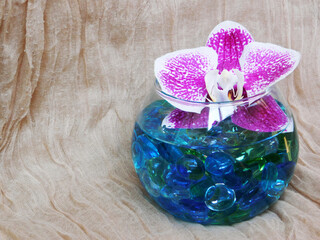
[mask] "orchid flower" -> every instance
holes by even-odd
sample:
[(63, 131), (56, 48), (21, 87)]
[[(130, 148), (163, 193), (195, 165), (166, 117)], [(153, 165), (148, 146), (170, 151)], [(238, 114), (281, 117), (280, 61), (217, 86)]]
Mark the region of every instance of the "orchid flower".
[[(296, 51), (268, 43), (255, 42), (248, 30), (238, 23), (230, 21), (225, 21), (216, 26), (210, 34), (205, 47), (181, 50), (167, 54), (155, 60), (155, 75), (163, 93), (162, 97), (177, 108), (165, 118), (162, 124), (172, 128), (193, 128), (181, 124), (181, 118), (188, 118), (192, 119), (194, 127), (206, 127), (211, 128), (212, 124), (220, 118), (220, 120), (232, 115), (232, 122), (241, 127), (254, 131), (270, 132), (278, 130), (287, 123), (287, 117), (274, 99), (270, 95), (258, 99), (269, 107), (264, 108), (258, 107), (241, 110), (241, 108), (227, 107), (221, 108), (217, 113), (217, 107), (204, 108), (204, 104), (191, 104), (195, 103), (216, 102), (227, 102), (254, 96), (264, 92), (269, 87), (284, 78), (296, 68), (300, 60), (300, 53)], [(255, 117), (253, 122), (251, 116)]]

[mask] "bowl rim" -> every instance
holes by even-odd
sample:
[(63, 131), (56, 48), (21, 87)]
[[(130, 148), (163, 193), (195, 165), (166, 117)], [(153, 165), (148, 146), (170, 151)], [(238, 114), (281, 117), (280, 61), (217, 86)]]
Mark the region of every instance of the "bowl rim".
[(173, 101), (177, 101), (183, 104), (183, 103), (189, 105), (201, 105), (204, 107), (214, 106), (218, 107), (227, 106), (235, 106), (239, 105), (250, 104), (258, 100), (271, 93), (273, 88), (274, 88), (274, 84), (263, 91), (249, 97), (243, 98), (239, 100), (230, 101), (212, 102), (206, 102), (194, 101), (178, 98), (163, 91), (157, 79), (156, 79), (154, 83), (154, 86), (156, 91), (162, 98)]

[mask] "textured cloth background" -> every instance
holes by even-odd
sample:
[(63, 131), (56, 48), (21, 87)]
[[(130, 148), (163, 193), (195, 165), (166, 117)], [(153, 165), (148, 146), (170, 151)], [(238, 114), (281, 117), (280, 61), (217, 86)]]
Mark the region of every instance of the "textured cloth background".
[[(318, 0), (229, 1), (197, 0), (166, 0), (158, 1), (136, 0), (0, 0), (0, 200), (0, 239), (216, 239), (320, 239), (320, 80), (320, 16)], [(284, 92), (296, 118), (300, 139), (300, 158), (292, 181), (282, 198), (266, 212), (251, 220), (231, 226), (205, 226), (183, 222), (175, 219), (161, 210), (152, 202), (143, 189), (134, 170), (131, 158), (130, 142), (134, 121), (146, 96), (154, 84), (153, 65), (154, 59), (168, 52), (185, 48), (192, 48), (204, 45), (212, 28), (225, 19), (242, 23), (252, 34), (256, 41), (269, 42), (300, 51), (302, 55), (301, 63), (294, 73), (280, 83), (280, 89)]]

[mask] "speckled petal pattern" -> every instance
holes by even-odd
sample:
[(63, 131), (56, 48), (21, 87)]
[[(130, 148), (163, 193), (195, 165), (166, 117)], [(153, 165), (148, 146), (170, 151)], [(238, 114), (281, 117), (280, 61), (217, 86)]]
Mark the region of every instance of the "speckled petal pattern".
[(213, 49), (208, 47), (201, 47), (199, 48), (182, 50), (169, 53), (155, 60), (155, 74), (163, 91), (177, 98), (192, 101), (205, 101), (207, 94), (206, 86), (204, 78), (207, 72), (217, 67), (217, 55)]
[(252, 131), (267, 132), (271, 132), (278, 131), (284, 128), (288, 121), (288, 119), (286, 115), (271, 95), (267, 95), (254, 103), (250, 106), (244, 107), (239, 107), (236, 112), (232, 116), (232, 122), (237, 125), (241, 127)]
[(168, 128), (177, 128), (188, 129), (203, 128), (207, 128), (209, 112), (209, 108), (204, 108), (201, 112), (200, 114), (182, 111), (183, 110), (177, 109), (173, 110), (169, 115), (165, 117), (162, 123), (162, 126), (164, 126)]
[(247, 29), (240, 24), (232, 21), (225, 21), (216, 26), (210, 34), (207, 41), (206, 46), (210, 47), (216, 51), (218, 55), (218, 64), (217, 68), (221, 73), (224, 69), (228, 70), (235, 69), (242, 70), (239, 63), (239, 59), (243, 51), (245, 45), (253, 41), (254, 41)]
[(274, 84), (280, 80), (284, 78), (294, 70), (298, 64), (300, 60), (300, 53), (296, 51), (289, 49), (284, 48), (273, 44), (267, 43), (252, 42), (246, 46), (240, 59), (240, 63), (242, 70), (244, 74), (245, 82), (244, 87), (246, 90), (249, 97), (263, 91), (268, 87)]

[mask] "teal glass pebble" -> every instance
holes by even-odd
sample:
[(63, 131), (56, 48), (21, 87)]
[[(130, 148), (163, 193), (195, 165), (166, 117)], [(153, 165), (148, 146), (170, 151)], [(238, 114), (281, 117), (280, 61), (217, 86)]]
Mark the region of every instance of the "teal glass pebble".
[(208, 188), (205, 194), (205, 203), (209, 209), (213, 210), (214, 211), (223, 211), (232, 207), (236, 199), (234, 190), (221, 183), (218, 183)]
[(211, 174), (220, 176), (228, 174), (233, 171), (234, 158), (228, 154), (223, 152), (214, 152), (207, 157), (205, 161), (205, 170)]
[(278, 176), (278, 172), (277, 168), (272, 162), (268, 163), (264, 166), (261, 177), (261, 182), (263, 190), (267, 192), (271, 187), (277, 180)]
[(205, 170), (203, 162), (198, 158), (195, 156), (191, 155), (187, 155), (183, 157), (182, 157), (178, 160), (176, 165), (178, 173), (184, 178), (191, 180), (197, 180), (201, 179), (204, 175), (205, 174)]

